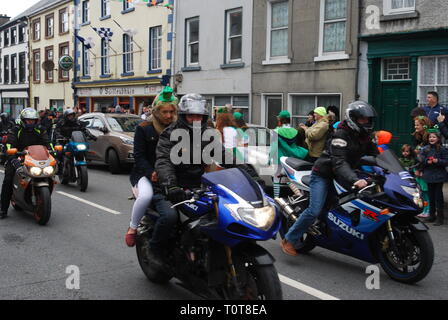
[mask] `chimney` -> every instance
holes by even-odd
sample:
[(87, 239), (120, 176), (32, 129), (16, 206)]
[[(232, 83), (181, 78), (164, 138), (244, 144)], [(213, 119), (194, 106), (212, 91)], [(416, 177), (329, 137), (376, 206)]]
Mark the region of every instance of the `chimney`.
[(8, 22), (10, 21), (8, 20), (12, 19), (5, 14), (0, 14), (0, 25), (2, 25)]

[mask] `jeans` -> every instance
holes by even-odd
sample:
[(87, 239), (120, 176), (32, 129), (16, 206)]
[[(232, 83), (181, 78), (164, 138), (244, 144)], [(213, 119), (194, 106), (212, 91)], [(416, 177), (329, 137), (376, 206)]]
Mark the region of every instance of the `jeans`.
[(286, 240), (294, 245), (298, 244), (301, 238), (318, 217), (326, 202), (327, 197), (330, 184), (331, 180), (321, 177), (313, 172), (312, 172), (311, 176), (310, 187), (310, 200), (309, 207), (303, 211), (303, 212), (297, 220), (289, 230), (285, 236)]
[(176, 209), (171, 207), (173, 204), (165, 199), (165, 198), (162, 194), (156, 193), (152, 199), (152, 206), (160, 215), (155, 225), (152, 237), (150, 243), (151, 248), (156, 251), (161, 251), (171, 237), (175, 229), (178, 219), (178, 214)]
[(13, 182), (15, 171), (16, 171), (10, 161), (9, 159), (6, 163), (5, 168), (4, 181), (3, 179), (1, 194), (1, 211), (6, 213), (8, 211), (11, 199), (13, 192)]

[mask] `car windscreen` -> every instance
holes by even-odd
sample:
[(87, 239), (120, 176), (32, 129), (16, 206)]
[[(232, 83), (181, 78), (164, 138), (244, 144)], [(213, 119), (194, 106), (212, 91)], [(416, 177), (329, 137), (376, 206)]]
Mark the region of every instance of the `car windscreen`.
[(392, 173), (399, 173), (405, 171), (403, 167), (400, 163), (397, 157), (394, 152), (390, 149), (388, 149), (379, 154), (376, 158), (376, 161), (378, 166), (391, 172)]
[(136, 128), (143, 120), (139, 118), (131, 117), (107, 117), (107, 120), (110, 126), (113, 131), (122, 132), (135, 132)]

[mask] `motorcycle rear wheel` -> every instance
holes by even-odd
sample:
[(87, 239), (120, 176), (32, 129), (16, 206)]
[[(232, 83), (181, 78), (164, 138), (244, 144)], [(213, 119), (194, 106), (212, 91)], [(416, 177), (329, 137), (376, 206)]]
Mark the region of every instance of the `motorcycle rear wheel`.
[[(396, 281), (408, 284), (413, 284), (425, 278), (430, 271), (432, 267), (434, 259), (434, 247), (430, 236), (427, 231), (414, 231), (396, 236), (397, 246), (402, 253), (404, 248), (407, 260), (405, 263), (399, 258), (392, 248), (383, 249), (381, 242), (378, 243), (378, 255), (380, 263), (382, 267), (389, 277)], [(408, 269), (412, 267), (416, 267), (412, 272)]]
[(82, 192), (85, 192), (88, 186), (88, 178), (87, 167), (85, 166), (80, 166), (76, 168), (78, 176), (77, 179), (77, 183), (80, 188), (81, 193)]
[(37, 204), (35, 208), (34, 215), (34, 217), (36, 221), (39, 225), (46, 225), (48, 222), (51, 216), (51, 195), (50, 191), (48, 187), (38, 187), (40, 188), (36, 188), (36, 200)]

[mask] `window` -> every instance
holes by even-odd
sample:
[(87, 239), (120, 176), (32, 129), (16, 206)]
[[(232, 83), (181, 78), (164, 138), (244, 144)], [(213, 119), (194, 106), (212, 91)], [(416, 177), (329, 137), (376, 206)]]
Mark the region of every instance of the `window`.
[(13, 45), (17, 43), (17, 29), (18, 28), (14, 27), (10, 29), (11, 31), (11, 45)]
[(331, 105), (335, 106), (340, 109), (341, 101), (341, 94), (320, 94), (316, 95), (312, 94), (304, 94), (302, 95), (290, 95), (289, 105), (290, 104), (292, 108), (291, 116), (292, 114), (292, 126), (297, 127), (300, 122), (305, 122), (307, 118), (307, 114), (318, 106), (322, 106), (327, 107)]
[(110, 16), (110, 0), (101, 0), (101, 17), (105, 17)]
[(410, 80), (410, 63), (409, 58), (404, 58), (393, 58), (383, 59), (383, 74), (382, 81), (393, 80)]
[(82, 2), (82, 23), (88, 23), (90, 21), (89, 14), (89, 0), (86, 0)]
[(197, 65), (199, 64), (199, 18), (194, 18), (186, 20), (186, 29), (187, 33), (186, 46), (186, 66)]
[[(45, 61), (53, 61), (54, 59), (54, 53), (53, 46), (45, 48)], [(53, 82), (54, 78), (54, 71), (52, 70), (50, 71), (45, 71), (45, 81), (48, 82)]]
[(33, 40), (35, 41), (40, 40), (40, 19), (36, 19), (38, 20), (33, 21), (32, 25), (33, 33)]
[(4, 56), (4, 64), (3, 68), (4, 74), (3, 79), (4, 77), (4, 83), (7, 84), (9, 83), (9, 56)]
[(25, 34), (26, 32), (25, 27), (24, 25), (20, 25), (19, 28), (19, 43), (21, 43), (25, 41)]
[(110, 50), (109, 46), (109, 42), (104, 39), (102, 39), (101, 42), (101, 65), (102, 75), (109, 75), (110, 73), (110, 63), (109, 50)]
[(134, 5), (133, 0), (124, 0), (123, 3), (123, 9), (124, 11), (134, 8)]
[(4, 33), (3, 40), (4, 38), (4, 47), (9, 46), (10, 43), (9, 42), (10, 37), (9, 30), (5, 30)]
[(215, 114), (218, 108), (220, 107), (224, 107), (228, 104), (232, 105), (233, 107), (232, 106), (234, 113), (238, 108), (241, 113), (242, 113), (245, 120), (248, 121), (249, 111), (249, 96), (247, 95), (243, 95), (239, 96), (215, 96), (214, 99), (214, 110), (213, 115), (216, 116)]
[(163, 27), (160, 26), (156, 27), (150, 28), (150, 70), (160, 70), (161, 68), (161, 63), (162, 41), (162, 28)]
[(45, 34), (46, 38), (52, 38), (54, 35), (54, 14), (52, 14), (46, 17), (46, 23)]
[(27, 53), (23, 52), (19, 54), (19, 83), (25, 83), (26, 81), (26, 54)]
[(83, 69), (83, 76), (90, 76), (90, 66), (89, 49), (85, 46), (83, 45), (82, 61), (83, 65), (81, 66), (83, 66), (82, 71)]
[(17, 56), (18, 55), (15, 54), (11, 55), (11, 83), (17, 83)]
[(40, 53), (40, 49), (36, 49), (38, 50), (33, 51), (33, 78), (34, 82), (40, 82), (40, 66), (41, 62)]
[(348, 55), (345, 54), (346, 42), (347, 8), (347, 0), (321, 0), (320, 36), (319, 45), (319, 56), (314, 61), (325, 60), (344, 59), (348, 59)]
[(62, 34), (67, 33), (69, 30), (69, 20), (67, 8), (66, 8), (59, 10), (59, 33)]
[(289, 27), (289, 1), (278, 1), (268, 0), (267, 29), (267, 34), (266, 61), (262, 62), (265, 64), (276, 63), (290, 63), (290, 59), (288, 59)]
[(415, 11), (415, 0), (383, 0), (383, 5), (384, 15), (389, 15), (405, 13), (410, 13)]
[(0, 55), (0, 83), (3, 83), (2, 76), (2, 65), (3, 67), (2, 63), (2, 59)]
[[(63, 56), (69, 55), (69, 44), (67, 41), (66, 43), (60, 44), (59, 47), (59, 59)], [(63, 69), (59, 68), (59, 81), (68, 81), (69, 79), (69, 71), (61, 70)]]
[(440, 104), (444, 105), (448, 105), (448, 56), (435, 56), (431, 57), (424, 57), (420, 58), (419, 65), (419, 79), (418, 84), (419, 96), (419, 100), (422, 105), (426, 105), (426, 100), (427, 92), (432, 91), (438, 92), (439, 96), (439, 100)]
[(133, 42), (132, 37), (127, 34), (123, 34), (123, 67), (124, 73), (129, 73), (133, 71)]
[(226, 35), (226, 63), (239, 62), (241, 61), (242, 57), (242, 8), (233, 10), (227, 12), (226, 22), (227, 26)]

